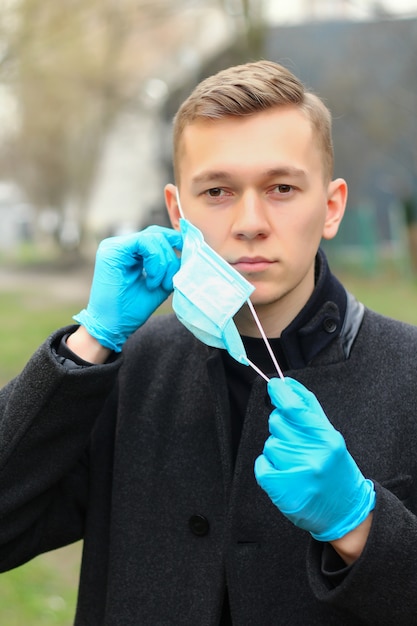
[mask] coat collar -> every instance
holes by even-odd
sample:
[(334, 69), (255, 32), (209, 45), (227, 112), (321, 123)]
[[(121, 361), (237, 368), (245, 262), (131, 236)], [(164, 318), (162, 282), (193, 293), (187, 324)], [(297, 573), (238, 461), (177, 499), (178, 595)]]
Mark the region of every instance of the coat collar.
[[(269, 340), (283, 370), (293, 370), (304, 368), (313, 362), (331, 344), (337, 345), (337, 353), (340, 358), (346, 358), (363, 316), (363, 308), (345, 289), (339, 281), (331, 272), (324, 252), (320, 249), (316, 257), (315, 274), (315, 288), (308, 302), (290, 324), (283, 331), (280, 338)], [(249, 337), (242, 337), (243, 342), (249, 358), (265, 371), (270, 371), (270, 358), (266, 354), (262, 340)], [(226, 359), (232, 359), (225, 353)], [(339, 337), (342, 342), (335, 342)]]
[(334, 275), (330, 271), (324, 252), (320, 249), (316, 258), (315, 272), (316, 276), (314, 290), (309, 300), (292, 322), (283, 332), (280, 339), (281, 347), (290, 369), (299, 369), (308, 365), (325, 348), (339, 336), (343, 327), (347, 304), (347, 295), (344, 288)]

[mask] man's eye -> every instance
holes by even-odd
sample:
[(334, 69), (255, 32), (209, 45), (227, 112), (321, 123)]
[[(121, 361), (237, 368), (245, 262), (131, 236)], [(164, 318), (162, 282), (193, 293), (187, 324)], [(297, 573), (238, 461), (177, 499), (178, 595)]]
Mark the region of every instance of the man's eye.
[(287, 184), (278, 184), (280, 185), (276, 185), (276, 189), (279, 193), (283, 194), (287, 194), (288, 193), (292, 190), (292, 186)]
[(220, 188), (212, 188), (208, 190), (207, 189), (206, 194), (210, 197), (216, 198), (221, 196), (223, 192), (224, 191)]

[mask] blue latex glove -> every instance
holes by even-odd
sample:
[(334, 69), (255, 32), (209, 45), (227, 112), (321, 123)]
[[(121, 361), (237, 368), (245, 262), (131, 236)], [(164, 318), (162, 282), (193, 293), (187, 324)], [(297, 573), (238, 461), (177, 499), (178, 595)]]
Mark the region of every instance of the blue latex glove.
[(271, 435), (266, 442), (263, 453), (255, 462), (255, 475), (257, 481), (281, 512), (295, 525), (308, 531), (316, 540), (329, 541), (339, 539), (364, 521), (375, 505), (375, 490), (372, 482), (364, 477), (348, 451), (342, 435), (332, 426), (314, 395), (298, 382), (289, 378), (282, 380), (275, 378), (268, 382), (268, 391), (272, 402), (276, 408), (270, 415), (269, 424)]
[(125, 341), (136, 329), (144, 323), (161, 303), (166, 299), (173, 289), (172, 278), (179, 268), (180, 260), (173, 249), (182, 250), (182, 235), (173, 229), (157, 226), (151, 226), (142, 231), (124, 236), (112, 237), (102, 241), (97, 251), (94, 273), (88, 306), (73, 318), (105, 347), (120, 352)]

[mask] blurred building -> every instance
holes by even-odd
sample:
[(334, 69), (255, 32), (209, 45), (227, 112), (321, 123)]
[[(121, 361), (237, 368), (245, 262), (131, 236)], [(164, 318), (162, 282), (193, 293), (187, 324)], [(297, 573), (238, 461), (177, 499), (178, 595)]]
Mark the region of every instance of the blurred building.
[[(394, 155), (384, 157), (384, 142), (377, 146), (384, 133), (370, 127), (378, 114), (382, 127), (384, 113), (376, 103), (390, 94), (402, 95), (402, 121), (397, 123), (404, 133), (409, 121), (404, 118), (417, 108), (413, 90), (406, 94), (400, 89), (417, 75), (409, 42), (415, 41), (415, 21), (400, 17), (417, 15), (417, 2), (402, 1), (294, 0), (290, 3), (280, 3), (272, 0), (264, 3), (263, 50), (255, 54), (286, 63), (313, 88), (330, 101), (337, 118), (344, 117), (336, 129), (336, 148), (343, 171), (350, 174), (357, 193), (351, 198), (355, 205), (369, 200), (370, 195), (386, 207), (407, 183), (396, 173), (389, 177), (381, 176), (382, 160), (400, 163)], [(172, 180), (171, 159), (171, 120), (179, 104), (197, 82), (205, 76), (230, 64), (254, 58), (253, 53), (243, 45), (247, 27), (238, 14), (239, 1), (225, 4), (234, 10), (229, 14), (206, 3), (193, 4), (188, 12), (173, 15), (168, 34), (164, 30), (153, 51), (152, 62), (145, 78), (138, 87), (138, 112), (121, 115), (108, 139), (90, 211), (90, 228), (117, 232), (140, 227), (155, 222), (162, 223), (166, 220), (162, 191), (164, 184)], [(353, 172), (353, 167), (360, 168), (354, 149), (355, 145), (362, 156), (368, 147), (372, 173)], [(407, 161), (413, 151), (406, 142), (395, 142), (391, 136), (389, 149), (402, 151), (402, 161)], [(369, 94), (357, 95), (359, 104), (354, 105), (355, 90), (363, 87), (369, 85)], [(367, 129), (360, 126), (360, 117), (366, 119)], [(388, 123), (393, 123), (391, 111)]]
[(7, 250), (12, 249), (17, 245), (32, 240), (35, 214), (33, 208), (24, 199), (20, 191), (16, 185), (12, 183), (0, 183), (0, 250)]
[(90, 229), (100, 235), (119, 233), (139, 229), (151, 223), (167, 223), (163, 194), (163, 186), (172, 180), (170, 166), (171, 124), (162, 113), (173, 94), (183, 87), (193, 83), (211, 58), (233, 46), (239, 32), (233, 19), (215, 2), (189, 2), (189, 8), (179, 11), (174, 9), (169, 17), (158, 24), (153, 23), (149, 38), (149, 58), (143, 63), (143, 25), (139, 23), (136, 38), (132, 37), (129, 52), (132, 76), (135, 76), (135, 58), (141, 57), (141, 71), (136, 80), (136, 93), (129, 109), (120, 114), (106, 140), (99, 170), (91, 200), (88, 224)]
[[(294, 0), (287, 2), (272, 0), (228, 0), (222, 3), (215, 0), (160, 0), (146, 4), (146, 14), (137, 9), (142, 5), (134, 0), (121, 0), (130, 25), (122, 60), (128, 106), (123, 107), (106, 134), (88, 203), (86, 227), (96, 238), (141, 228), (150, 223), (166, 223), (163, 186), (172, 180), (171, 151), (171, 120), (178, 106), (200, 79), (228, 65), (261, 57), (271, 58), (287, 65), (313, 89), (326, 99), (335, 116), (336, 170), (348, 179), (351, 188), (350, 205), (353, 209), (361, 205), (378, 206), (377, 227), (388, 233), (392, 203), (415, 193), (417, 136), (415, 113), (417, 109), (416, 83), (417, 67), (417, 0)], [(70, 197), (66, 213), (65, 232), (76, 238), (77, 208)], [(6, 103), (16, 124), (16, 112), (8, 97), (0, 101), (0, 128), (13, 128), (12, 118), (2, 124), (2, 102)], [(48, 206), (48, 223), (55, 207)]]

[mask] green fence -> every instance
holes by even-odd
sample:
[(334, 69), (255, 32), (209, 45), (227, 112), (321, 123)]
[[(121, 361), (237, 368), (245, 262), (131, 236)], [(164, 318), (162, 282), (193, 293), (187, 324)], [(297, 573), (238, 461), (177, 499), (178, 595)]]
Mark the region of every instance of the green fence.
[(398, 203), (392, 204), (384, 210), (378, 210), (372, 202), (365, 202), (357, 206), (347, 209), (338, 233), (335, 239), (323, 242), (323, 247), (332, 265), (342, 270), (351, 271), (359, 271), (371, 275), (381, 271), (392, 270), (411, 275), (413, 271), (412, 252), (412, 227), (407, 224), (403, 207)]

